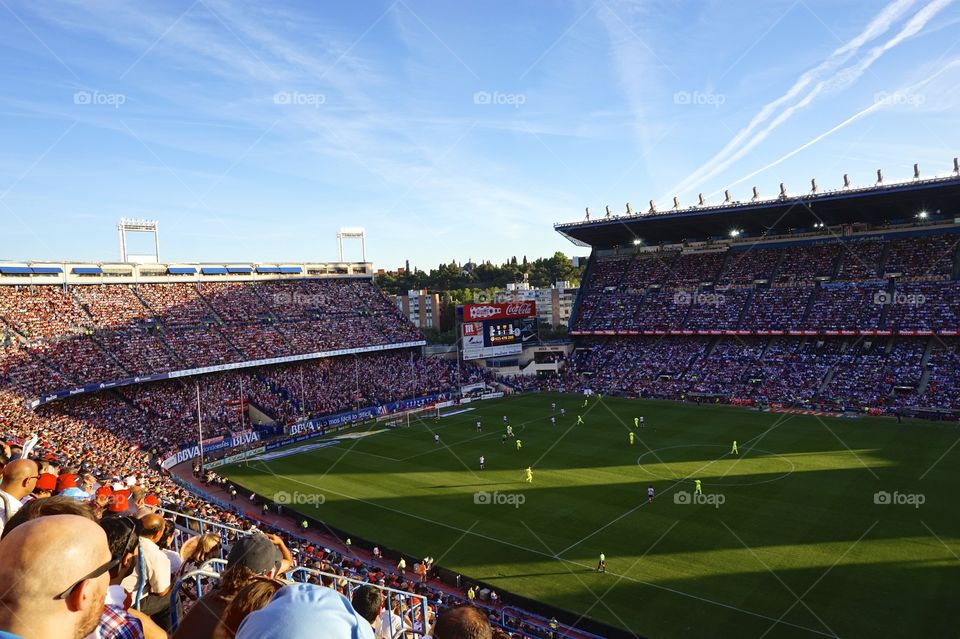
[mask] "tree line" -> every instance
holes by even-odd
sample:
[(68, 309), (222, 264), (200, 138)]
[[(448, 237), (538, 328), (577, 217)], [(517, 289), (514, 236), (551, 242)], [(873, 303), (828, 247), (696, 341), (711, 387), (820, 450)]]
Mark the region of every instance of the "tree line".
[[(409, 290), (426, 290), (430, 293), (439, 293), (441, 301), (441, 312), (438, 328), (423, 330), (425, 336), (430, 343), (454, 343), (457, 338), (455, 334), (455, 309), (457, 305), (493, 300), (496, 292), (505, 289), (507, 284), (528, 281), (534, 288), (546, 288), (559, 281), (568, 281), (574, 287), (579, 286), (585, 267), (574, 267), (571, 260), (563, 252), (556, 252), (553, 256), (529, 261), (525, 255), (519, 261), (516, 256), (501, 265), (496, 265), (489, 261), (476, 264), (469, 263), (460, 265), (453, 261), (428, 271), (407, 268), (405, 272), (376, 275), (376, 283), (383, 290), (394, 295), (406, 295)], [(541, 339), (552, 339), (565, 335), (565, 328), (558, 330), (545, 326), (540, 326)]]

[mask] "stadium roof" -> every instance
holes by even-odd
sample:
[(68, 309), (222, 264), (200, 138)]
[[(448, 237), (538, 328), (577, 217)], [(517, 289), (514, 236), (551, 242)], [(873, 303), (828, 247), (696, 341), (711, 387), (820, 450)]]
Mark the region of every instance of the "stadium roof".
[(699, 206), (669, 211), (635, 215), (616, 215), (578, 222), (555, 224), (554, 229), (578, 245), (606, 249), (638, 243), (654, 245), (730, 237), (731, 232), (738, 231), (740, 236), (759, 237), (765, 234), (779, 235), (802, 230), (812, 230), (815, 224), (834, 225), (860, 223), (879, 225), (911, 221), (922, 211), (928, 212), (931, 220), (960, 217), (960, 176), (947, 177), (857, 189), (849, 189), (768, 200)]

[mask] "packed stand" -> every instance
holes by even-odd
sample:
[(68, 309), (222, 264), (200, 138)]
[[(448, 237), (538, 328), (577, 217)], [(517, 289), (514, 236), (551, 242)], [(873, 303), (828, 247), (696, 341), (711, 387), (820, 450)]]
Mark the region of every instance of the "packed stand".
[[(758, 245), (713, 252), (687, 252), (639, 251), (635, 256), (597, 257), (583, 290), (573, 328), (580, 331), (664, 331), (691, 330), (808, 331), (939, 330), (959, 327), (956, 284), (958, 234), (913, 237), (849, 239), (766, 247)], [(702, 287), (703, 282), (717, 281), (715, 287)], [(708, 300), (706, 304), (695, 304), (698, 299)], [(716, 303), (725, 297), (730, 304)]]
[(53, 286), (0, 286), (0, 371), (23, 392), (35, 396), (72, 385), (81, 385), (188, 368), (348, 348), (421, 340), (419, 332), (369, 279), (306, 280), (298, 279), (257, 283), (168, 283)]

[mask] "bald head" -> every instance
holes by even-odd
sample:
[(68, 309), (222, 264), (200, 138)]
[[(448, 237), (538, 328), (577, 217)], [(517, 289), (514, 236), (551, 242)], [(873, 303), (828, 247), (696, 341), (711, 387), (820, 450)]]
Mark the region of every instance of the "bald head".
[(17, 498), (21, 499), (32, 492), (36, 484), (38, 473), (38, 467), (35, 461), (27, 459), (19, 459), (9, 463), (3, 468), (2, 483), (0, 483), (0, 489)]
[[(43, 637), (73, 639), (87, 635), (97, 627), (110, 575), (106, 571), (96, 577), (76, 582), (111, 561), (111, 555), (105, 533), (95, 522), (77, 515), (52, 515), (27, 522), (15, 528), (0, 543), (0, 583), (11, 585), (0, 593), (0, 628), (29, 639)], [(69, 588), (69, 592), (61, 600), (56, 597)]]
[(140, 536), (147, 537), (155, 541), (161, 537), (165, 528), (165, 521), (162, 516), (154, 513), (146, 515), (140, 519)]

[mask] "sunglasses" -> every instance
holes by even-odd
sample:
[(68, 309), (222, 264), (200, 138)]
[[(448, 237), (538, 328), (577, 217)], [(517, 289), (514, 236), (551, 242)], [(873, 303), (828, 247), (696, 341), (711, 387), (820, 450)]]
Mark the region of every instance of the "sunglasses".
[[(84, 581), (96, 578), (116, 567), (121, 562), (122, 557), (112, 556), (111, 560), (75, 582), (63, 592), (54, 597), (55, 601), (64, 599), (70, 595), (74, 589)], [(135, 521), (129, 517), (119, 517), (118, 520), (123, 522), (128, 529), (127, 538), (124, 543), (125, 555), (137, 549), (139, 539), (136, 533), (137, 525)]]
[(111, 558), (111, 560), (97, 568), (93, 571), (78, 580), (62, 592), (54, 597), (55, 600), (59, 600), (66, 599), (83, 581), (94, 579), (113, 569), (113, 568), (119, 564), (121, 558)]

